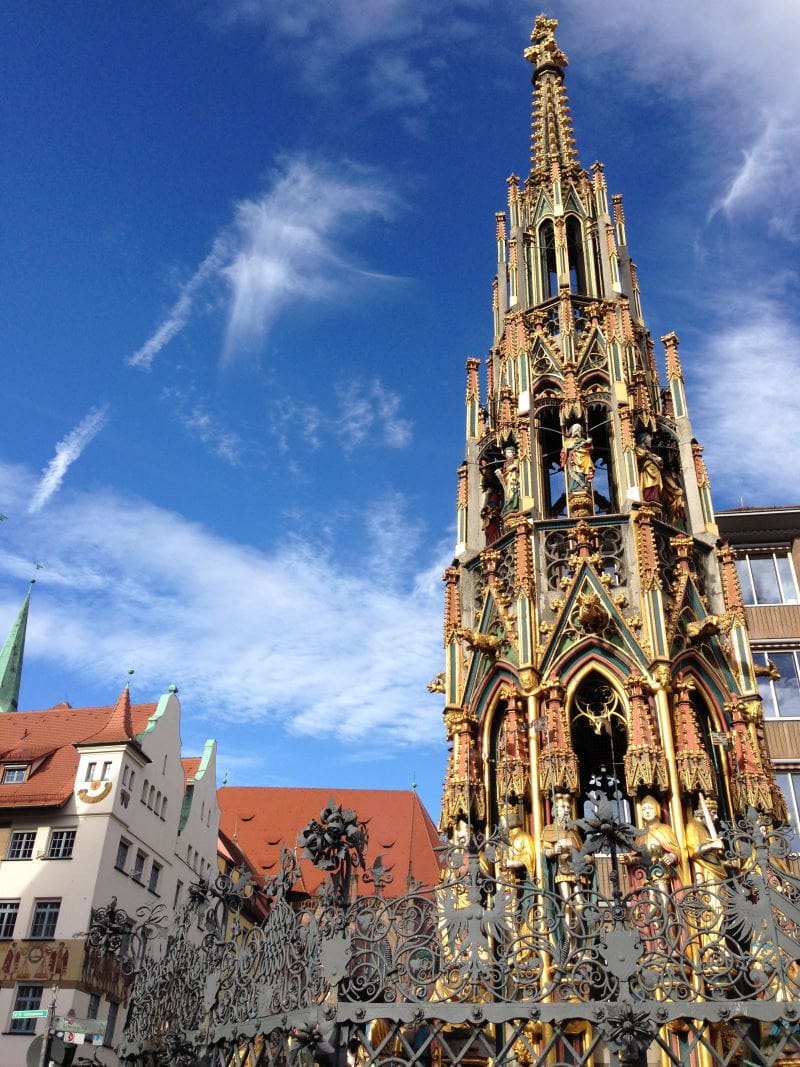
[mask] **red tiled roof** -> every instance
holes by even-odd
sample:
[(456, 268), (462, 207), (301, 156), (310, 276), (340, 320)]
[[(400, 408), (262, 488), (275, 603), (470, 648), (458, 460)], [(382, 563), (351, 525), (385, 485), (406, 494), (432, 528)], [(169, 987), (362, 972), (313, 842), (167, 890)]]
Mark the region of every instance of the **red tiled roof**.
[[(400, 897), (407, 891), (410, 879), (429, 887), (437, 882), (439, 875), (438, 857), (434, 850), (441, 843), (436, 828), (415, 791), (257, 787), (222, 787), (218, 792), (221, 831), (244, 851), (260, 877), (269, 878), (277, 873), (282, 845), (293, 850), (299, 832), (327, 806), (330, 798), (343, 807), (354, 809), (360, 820), (366, 821), (369, 835), (366, 862), (368, 870), (379, 856), (385, 866), (391, 868), (392, 881), (383, 891), (387, 897)], [(327, 875), (299, 856), (301, 873), (296, 889), (311, 894), (317, 892)], [(373, 888), (361, 883), (363, 893), (370, 894)]]
[(118, 743), (121, 738), (132, 740), (135, 734), (131, 718), (131, 705), (129, 688), (125, 685), (111, 714), (97, 734), (92, 737), (92, 743)]
[[(98, 743), (122, 743), (128, 740), (123, 719), (119, 718), (120, 701), (117, 705), (91, 708), (75, 708), (62, 704), (46, 711), (24, 712), (11, 712), (0, 715), (0, 763), (32, 763), (32, 768), (26, 782), (4, 785), (0, 781), (0, 807), (27, 807), (62, 806), (72, 794), (79, 758), (75, 745)], [(157, 707), (156, 703), (129, 706), (130, 725), (134, 734), (143, 731)]]
[(184, 787), (194, 778), (199, 768), (202, 761), (202, 757), (192, 757), (190, 758), (181, 758), (181, 762), (184, 770)]

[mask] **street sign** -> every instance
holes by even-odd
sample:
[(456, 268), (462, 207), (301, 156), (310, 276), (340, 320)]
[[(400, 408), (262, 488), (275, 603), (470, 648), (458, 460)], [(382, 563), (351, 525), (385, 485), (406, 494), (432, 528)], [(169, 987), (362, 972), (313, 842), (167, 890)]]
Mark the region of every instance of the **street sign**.
[(16, 1010), (12, 1012), (12, 1019), (46, 1018), (48, 1014), (48, 1009), (33, 1009), (31, 1010)]
[(92, 1035), (97, 1034), (104, 1035), (106, 1030), (106, 1021), (94, 1019), (82, 1018), (77, 1018), (69, 1016), (56, 1016), (52, 1025), (53, 1029), (78, 1032)]
[(82, 1032), (67, 1030), (57, 1030), (55, 1033), (55, 1037), (61, 1040), (66, 1044), (84, 1044), (86, 1039), (86, 1034)]

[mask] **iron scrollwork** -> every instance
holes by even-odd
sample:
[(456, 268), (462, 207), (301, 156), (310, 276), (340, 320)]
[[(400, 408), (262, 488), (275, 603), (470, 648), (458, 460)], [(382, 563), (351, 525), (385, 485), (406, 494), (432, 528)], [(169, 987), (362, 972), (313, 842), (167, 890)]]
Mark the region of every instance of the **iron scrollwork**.
[[(263, 890), (267, 904), (264, 920), (251, 926), (241, 908), (250, 882), (201, 883), (168, 929), (145, 915), (145, 935), (113, 903), (97, 912), (89, 940), (97, 951), (124, 952), (127, 934), (145, 950), (137, 957), (121, 1061), (133, 1067), (170, 1062), (206, 1062), (215, 1067), (308, 1067), (348, 1045), (359, 1067), (376, 1067), (388, 1060), (419, 1067), (463, 1060), (465, 1047), (513, 1066), (552, 1060), (587, 1067), (603, 1047), (621, 1064), (641, 1063), (648, 1049), (657, 1047), (669, 1067), (680, 1067), (687, 1047), (708, 1047), (711, 1063), (722, 1049), (730, 1062), (779, 1067), (800, 1054), (800, 880), (790, 871), (789, 838), (753, 810), (721, 828), (720, 880), (691, 886), (666, 881), (648, 857), (639, 831), (623, 822), (611, 803), (598, 796), (595, 813), (578, 822), (586, 844), (571, 857), (580, 899), (569, 898), (504, 863), (510, 843), (504, 834), (442, 847), (440, 881), (386, 898), (385, 863), (376, 866), (369, 896), (296, 899), (297, 858), (285, 850), (277, 876)], [(344, 828), (316, 853), (323, 857), (356, 840)], [(641, 862), (635, 879), (618, 857), (636, 850)], [(304, 1041), (304, 1034), (320, 1034), (319, 1042)]]

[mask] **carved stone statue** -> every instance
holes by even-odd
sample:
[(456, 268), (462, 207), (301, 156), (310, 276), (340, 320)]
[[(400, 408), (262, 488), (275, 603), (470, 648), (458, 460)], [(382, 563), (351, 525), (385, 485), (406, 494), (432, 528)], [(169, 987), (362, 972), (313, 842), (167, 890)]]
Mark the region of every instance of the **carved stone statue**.
[(692, 869), (694, 885), (701, 885), (724, 881), (727, 875), (722, 859), (724, 852), (724, 844), (718, 835), (713, 821), (716, 814), (716, 801), (712, 798), (708, 798), (705, 803), (705, 807), (699, 802), (686, 826), (686, 839), (687, 849)]
[(590, 436), (584, 435), (580, 424), (576, 423), (569, 428), (569, 434), (564, 438), (561, 456), (561, 466), (565, 471), (567, 479), (567, 489), (569, 493), (589, 490), (594, 476), (594, 464), (592, 458), (593, 443)]
[(519, 462), (515, 445), (509, 443), (504, 449), (504, 460), (502, 468), (497, 471), (497, 477), (503, 489), (504, 497), (501, 513), (503, 515), (519, 511), (520, 507), (520, 481)]
[(635, 452), (637, 460), (642, 497), (645, 502), (662, 504), (663, 478), (662, 474), (663, 460), (652, 449), (652, 434), (644, 432), (637, 437)]
[[(664, 894), (669, 894), (672, 888), (674, 879), (677, 874), (680, 858), (680, 847), (676, 836), (671, 827), (660, 820), (660, 805), (657, 799), (650, 794), (642, 799), (640, 807), (644, 827), (639, 834), (639, 842), (647, 851), (650, 863), (648, 881)], [(628, 864), (639, 863), (639, 858), (634, 852), (621, 857), (622, 861)]]
[(543, 853), (551, 870), (553, 883), (556, 890), (564, 899), (568, 899), (576, 887), (578, 879), (569, 862), (573, 850), (579, 851), (583, 845), (578, 831), (569, 826), (573, 818), (571, 798), (565, 794), (556, 794), (553, 803), (553, 822), (545, 826), (542, 833)]
[(482, 459), (480, 466), (482, 501), (480, 516), (486, 545), (492, 545), (500, 536), (502, 531), (501, 514), (503, 502), (503, 494), (497, 474), (493, 466), (486, 459)]

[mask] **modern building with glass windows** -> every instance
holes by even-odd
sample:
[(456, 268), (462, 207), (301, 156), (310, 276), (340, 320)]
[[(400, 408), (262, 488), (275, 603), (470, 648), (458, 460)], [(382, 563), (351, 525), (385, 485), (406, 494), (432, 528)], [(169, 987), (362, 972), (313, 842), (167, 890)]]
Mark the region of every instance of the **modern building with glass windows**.
[(800, 582), (800, 507), (750, 507), (716, 513), (720, 534), (735, 549), (737, 573), (739, 577), (764, 711), (764, 728), (770, 754), (794, 824), (800, 835)]

